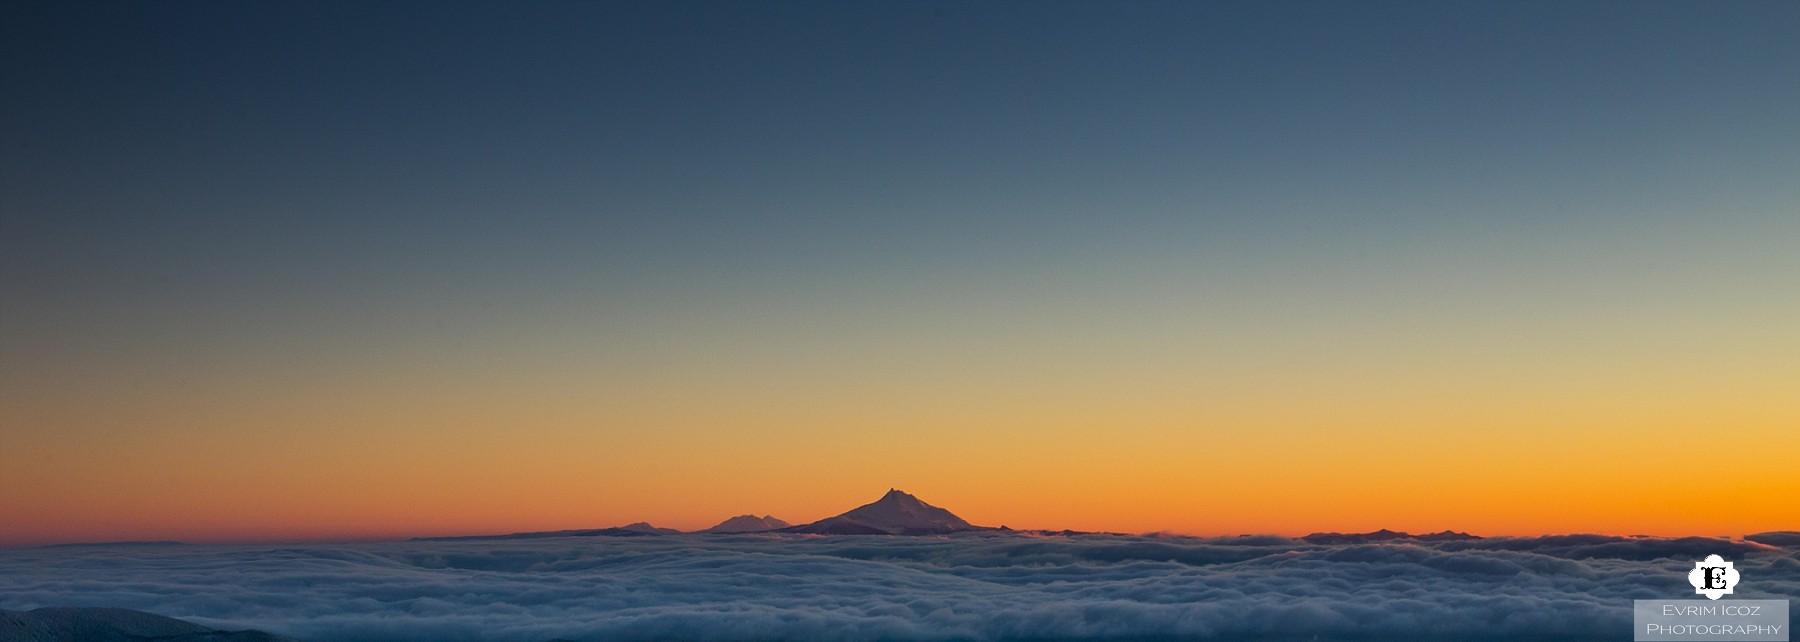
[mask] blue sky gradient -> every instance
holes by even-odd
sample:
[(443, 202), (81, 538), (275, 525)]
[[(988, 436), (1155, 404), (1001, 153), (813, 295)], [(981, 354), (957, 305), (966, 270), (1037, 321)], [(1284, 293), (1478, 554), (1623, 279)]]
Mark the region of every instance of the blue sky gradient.
[[(1800, 47), (1800, 6), (1792, 2), (1011, 3), (567, 2), (521, 3), (10, 3), (0, 11), (0, 417), (35, 462), (77, 445), (124, 454), (149, 442), (190, 446), (263, 429), (258, 453), (305, 442), (307, 407), (383, 421), (473, 405), (524, 411), (485, 430), (560, 436), (570, 426), (617, 439), (670, 429), (690, 448), (745, 431), (768, 436), (770, 449), (850, 430), (830, 447), (857, 452), (903, 425), (990, 422), (994, 440), (960, 448), (1047, 465), (1061, 460), (1003, 443), (1165, 443), (1171, 434), (1236, 435), (1245, 416), (1282, 416), (1269, 447), (1339, 433), (1285, 407), (1336, 408), (1354, 432), (1422, 444), (1437, 457), (1482, 444), (1428, 445), (1453, 417), (1503, 417), (1524, 429), (1608, 439), (1644, 426), (1636, 412), (1674, 418), (1656, 436), (1725, 423), (1771, 437), (1800, 411), (1778, 395), (1800, 379)], [(1054, 412), (1162, 428), (1077, 428), (1039, 420)], [(92, 498), (107, 484), (46, 490)], [(828, 398), (843, 412), (792, 410)]]

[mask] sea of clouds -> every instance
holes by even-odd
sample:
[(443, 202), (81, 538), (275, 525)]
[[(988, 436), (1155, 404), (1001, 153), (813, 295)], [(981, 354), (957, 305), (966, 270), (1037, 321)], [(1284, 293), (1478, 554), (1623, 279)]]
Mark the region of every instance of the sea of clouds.
[(274, 546), (152, 545), (0, 549), (0, 609), (23, 610), (46, 606), (104, 606), (137, 609), (226, 629), (260, 629), (312, 642), (636, 640), (730, 641), (1161, 639), (1222, 640), (1629, 639), (1632, 599), (1693, 598), (1685, 573), (1709, 553), (1733, 559), (1743, 579), (1734, 598), (1783, 598), (1800, 595), (1800, 550), (1742, 541), (1585, 536), (1320, 545), (1279, 537), (1199, 538), (1104, 535), (967, 535), (944, 537), (683, 536)]

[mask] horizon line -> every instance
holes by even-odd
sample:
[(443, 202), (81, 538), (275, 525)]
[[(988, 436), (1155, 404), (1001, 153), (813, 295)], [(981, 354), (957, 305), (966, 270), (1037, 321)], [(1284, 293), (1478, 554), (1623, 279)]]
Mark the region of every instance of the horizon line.
[[(1204, 534), (1166, 530), (1138, 532), (1106, 531), (1083, 531), (1068, 529), (983, 527), (977, 530), (927, 535), (782, 533), (778, 531), (755, 531), (736, 533), (707, 533), (704, 529), (660, 534), (646, 534), (642, 537), (719, 536), (732, 537), (754, 535), (792, 536), (799, 538), (840, 537), (920, 537), (1015, 533), (1024, 534), (1088, 535), (1147, 538), (1169, 537), (1214, 540), (1237, 538), (1270, 537), (1302, 541), (1315, 536), (1363, 536), (1384, 533), (1395, 534), (1394, 539), (1416, 539), (1446, 533), (1469, 536), (1475, 539), (1535, 539), (1555, 537), (1593, 536), (1635, 539), (1712, 539), (1735, 542), (1756, 542), (1754, 536), (1785, 533), (1800, 533), (1800, 529), (1792, 530), (1781, 529), (1729, 535), (1704, 534), (1662, 535), (1639, 533), (1608, 533), (1596, 531), (1543, 532), (1531, 534), (1483, 535), (1450, 529), (1419, 533), (1386, 529), (1350, 532), (1316, 531), (1302, 535), (1292, 535), (1272, 532)], [(410, 534), (305, 538), (267, 538), (177, 540), (173, 539), (80, 540), (13, 543), (0, 543), (0, 549), (22, 549), (102, 547), (196, 546), (364, 544), (441, 541), (457, 541), (452, 538), (489, 538), (502, 539), (506, 536), (617, 528), (618, 526), (593, 529), (562, 529), (539, 531), (513, 531), (504, 533)], [(603, 538), (620, 536), (597, 535), (568, 535), (569, 538)]]

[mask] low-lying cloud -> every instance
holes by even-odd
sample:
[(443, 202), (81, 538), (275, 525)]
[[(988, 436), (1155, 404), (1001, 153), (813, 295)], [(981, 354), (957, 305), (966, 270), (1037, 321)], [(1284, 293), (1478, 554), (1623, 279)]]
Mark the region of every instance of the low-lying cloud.
[(225, 629), (255, 628), (315, 642), (626, 640), (750, 641), (1102, 639), (1620, 639), (1630, 630), (1632, 599), (1689, 597), (1685, 575), (1694, 560), (1714, 552), (1735, 560), (1744, 577), (1736, 597), (1785, 597), (1800, 594), (1800, 560), (1793, 549), (1713, 539), (1659, 539), (1589, 536), (1325, 545), (1274, 537), (1209, 539), (1099, 535), (1068, 536), (846, 537), (687, 536), (284, 546), (151, 546), (0, 550), (0, 609), (24, 610), (44, 606), (108, 606), (143, 610)]

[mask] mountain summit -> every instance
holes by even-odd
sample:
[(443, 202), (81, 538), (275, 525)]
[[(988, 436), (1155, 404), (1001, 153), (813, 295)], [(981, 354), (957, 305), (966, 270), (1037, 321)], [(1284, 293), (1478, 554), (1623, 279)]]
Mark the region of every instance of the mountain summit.
[(824, 534), (927, 535), (986, 529), (971, 524), (945, 509), (930, 505), (907, 493), (891, 488), (880, 500), (859, 507), (837, 516), (785, 530), (789, 532)]

